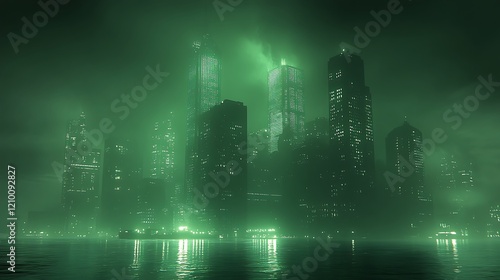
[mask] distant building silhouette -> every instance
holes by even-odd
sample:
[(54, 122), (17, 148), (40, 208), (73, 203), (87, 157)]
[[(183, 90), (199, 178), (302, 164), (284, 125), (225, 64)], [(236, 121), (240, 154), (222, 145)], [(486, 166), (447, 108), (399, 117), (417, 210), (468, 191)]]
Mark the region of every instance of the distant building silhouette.
[(493, 204), (489, 209), (488, 213), (489, 215), (487, 223), (487, 237), (500, 237), (500, 203), (496, 204)]
[(438, 194), (438, 199), (437, 203), (439, 207), (439, 212), (437, 218), (441, 231), (453, 231), (460, 235), (469, 236), (479, 235), (481, 230), (478, 225), (479, 205), (475, 205), (473, 201), (473, 194), (475, 190), (475, 180), (472, 169), (471, 164), (459, 159), (452, 153), (445, 152), (441, 155), (440, 168), (440, 172)]
[(269, 129), (270, 137), (269, 150), (271, 153), (278, 150), (278, 139), (284, 132), (286, 128), (290, 129), (291, 137), (290, 142), (295, 147), (303, 141), (305, 120), (304, 110), (303, 87), (303, 72), (298, 68), (281, 63), (283, 64), (269, 71), (268, 76), (269, 104)]
[(133, 229), (137, 224), (137, 205), (138, 193), (142, 176), (142, 156), (139, 152), (138, 144), (134, 141), (129, 139), (121, 139), (111, 138), (106, 140), (104, 152), (104, 165), (102, 189), (102, 199), (101, 208), (102, 212), (100, 226), (100, 230), (112, 235), (116, 235), (120, 230)]
[(425, 187), (424, 183), (423, 140), (422, 134), (419, 130), (412, 126), (405, 120), (402, 125), (392, 130), (386, 137), (386, 155), (387, 167), (396, 182), (393, 187), (393, 201), (394, 203), (391, 216), (391, 220), (396, 221), (396, 229), (399, 234), (409, 236), (421, 236), (426, 237), (431, 235), (432, 215), (432, 205), (430, 192)]
[(148, 153), (146, 160), (145, 178), (162, 179), (173, 182), (175, 166), (175, 146), (176, 136), (172, 126), (173, 113), (169, 112), (165, 120), (155, 122), (154, 126), (148, 145), (149, 146)]
[(144, 178), (141, 182), (139, 190), (138, 201), (138, 208), (137, 215), (139, 219), (139, 225), (138, 223), (139, 230), (143, 230), (147, 233), (151, 233), (153, 231), (168, 231), (172, 230), (173, 217), (173, 213), (171, 208), (170, 199), (173, 195), (173, 188), (169, 188), (166, 180), (160, 179)]
[(187, 132), (186, 145), (185, 176), (185, 191), (188, 204), (191, 203), (190, 199), (193, 193), (193, 186), (195, 163), (199, 158), (197, 144), (200, 131), (199, 122), (199, 116), (221, 102), (221, 63), (214, 45), (209, 35), (205, 35), (201, 41), (197, 41), (193, 43), (192, 56), (189, 67), (188, 80), (187, 113)]
[[(249, 134), (248, 141), (248, 145), (246, 149), (248, 157), (248, 193), (247, 197), (248, 205), (248, 217), (249, 231), (253, 232), (250, 236), (255, 235), (263, 230), (278, 229), (278, 220), (281, 204), (281, 193), (274, 182), (272, 175), (273, 165), (268, 147), (269, 141), (269, 129), (263, 129)], [(275, 235), (276, 231), (271, 234)]]
[(325, 117), (318, 117), (311, 121), (305, 123), (305, 141), (319, 142), (327, 144), (329, 141), (329, 123), (327, 118)]
[(71, 121), (67, 130), (65, 142), (65, 161), (63, 174), (62, 201), (63, 210), (66, 214), (65, 221), (65, 232), (70, 235), (86, 236), (96, 234), (96, 222), (100, 209), (101, 176), (102, 174), (102, 152), (101, 147), (94, 147), (92, 143), (86, 139), (86, 118), (83, 112), (79, 119)]
[(331, 190), (330, 186), (331, 182), (331, 173), (329, 161), (330, 159), (328, 141), (328, 123), (326, 119), (320, 118), (305, 124), (308, 132), (304, 143), (299, 147), (293, 150), (290, 160), (290, 171), (284, 176), (285, 184), (283, 196), (284, 204), (289, 206), (283, 216), (285, 231), (292, 235), (301, 236), (314, 236), (323, 235), (327, 233), (329, 225), (334, 221), (328, 206), (331, 205)]

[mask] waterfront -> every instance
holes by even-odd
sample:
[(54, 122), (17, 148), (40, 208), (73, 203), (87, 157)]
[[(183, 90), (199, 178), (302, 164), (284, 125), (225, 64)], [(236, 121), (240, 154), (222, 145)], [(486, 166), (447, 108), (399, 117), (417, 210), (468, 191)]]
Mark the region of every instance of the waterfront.
[[(301, 269), (302, 276), (293, 273), (293, 265), (302, 266), (305, 259), (313, 257), (315, 250), (319, 243), (315, 240), (273, 239), (261, 239), (234, 241), (224, 240), (108, 240), (85, 239), (73, 240), (39, 239), (21, 239), (16, 246), (16, 273), (10, 273), (10, 277), (4, 277), (8, 269), (4, 266), (2, 279), (117, 279), (250, 279), (254, 280), (267, 279), (496, 279), (500, 278), (500, 240), (473, 241), (469, 240), (435, 240), (396, 242), (353, 241), (340, 243), (324, 261), (318, 261), (318, 268), (311, 266)], [(320, 254), (326, 256), (326, 249)], [(7, 248), (2, 245), (2, 253)]]

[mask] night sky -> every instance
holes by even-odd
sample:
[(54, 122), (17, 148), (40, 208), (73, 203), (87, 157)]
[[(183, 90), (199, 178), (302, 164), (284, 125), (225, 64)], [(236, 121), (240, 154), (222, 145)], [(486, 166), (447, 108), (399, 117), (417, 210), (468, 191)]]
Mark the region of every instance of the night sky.
[[(267, 127), (267, 100), (266, 75), (273, 62), (285, 58), (287, 63), (305, 70), (305, 120), (328, 115), (327, 100), (327, 60), (341, 51), (341, 41), (354, 46), (355, 26), (363, 29), (373, 18), (369, 11), (386, 9), (389, 1), (361, 0), (342, 1), (244, 0), (231, 11), (225, 12), (221, 21), (211, 1), (190, 0), (174, 1), (119, 1), (73, 0), (61, 6), (59, 12), (26, 44), (20, 44), (17, 55), (8, 38), (10, 31), (20, 36), (23, 16), (32, 21), (33, 14), (41, 9), (36, 1), (4, 0), (0, 2), (1, 33), (4, 39), (0, 40), (1, 127), (1, 161), (4, 169), (9, 162), (17, 168), (18, 213), (22, 214), (32, 210), (42, 210), (57, 206), (60, 201), (61, 186), (51, 165), (54, 161), (63, 162), (66, 124), (83, 110), (89, 118), (89, 129), (96, 128), (100, 118), (110, 118), (117, 129), (113, 136), (132, 136), (143, 142), (154, 122), (172, 110), (176, 116), (174, 123), (178, 136), (177, 162), (183, 176), (186, 112), (187, 72), (192, 42), (209, 32), (218, 47), (223, 65), (222, 80), (222, 98), (243, 101), (248, 107), (249, 132)], [(438, 146), (454, 151), (460, 157), (472, 162), (476, 173), (476, 187), (482, 189), (480, 199), (486, 201), (500, 198), (500, 87), (471, 114), (457, 130), (443, 120), (443, 113), (473, 94), (481, 76), (500, 82), (500, 33), (498, 17), (500, 2), (492, 0), (474, 1), (407, 1), (401, 1), (402, 11), (391, 19), (360, 53), (365, 63), (366, 82), (372, 92), (376, 156), (379, 172), (384, 172), (385, 150), (385, 137), (390, 130), (402, 123), (406, 114), (410, 123), (430, 138), (433, 128), (443, 128), (449, 138)], [(154, 68), (159, 64), (161, 70), (171, 74), (122, 121), (110, 108), (111, 102), (143, 82), (147, 66)], [(431, 182), (435, 174), (436, 156), (431, 156), (426, 163), (427, 179)]]

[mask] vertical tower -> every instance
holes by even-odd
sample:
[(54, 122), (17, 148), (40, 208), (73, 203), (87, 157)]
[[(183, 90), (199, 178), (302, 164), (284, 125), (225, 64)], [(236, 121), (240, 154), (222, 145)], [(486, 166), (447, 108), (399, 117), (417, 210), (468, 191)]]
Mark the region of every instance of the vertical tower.
[(246, 222), (247, 172), (247, 156), (239, 150), (247, 141), (247, 107), (243, 103), (229, 100), (225, 100), (207, 112), (200, 119), (199, 157), (200, 163), (198, 172), (200, 181), (195, 181), (198, 196), (204, 196), (200, 224), (206, 230), (213, 230), (228, 236), (234, 236), (235, 232), (241, 234), (245, 232)]
[(306, 123), (306, 138), (303, 144), (292, 152), (290, 174), (284, 177), (285, 182), (283, 190), (283, 199), (284, 205), (287, 209), (283, 217), (283, 230), (288, 231), (290, 234), (299, 236), (310, 235), (316, 236), (326, 232), (326, 225), (332, 224), (332, 218), (330, 192), (330, 178), (328, 146), (328, 122), (326, 118), (318, 118), (314, 120)]
[(403, 125), (392, 130), (388, 135), (386, 139), (386, 160), (389, 171), (403, 179), (395, 185), (394, 194), (396, 205), (393, 213), (395, 218), (399, 218), (398, 225), (400, 231), (410, 235), (420, 235), (425, 236), (429, 233), (432, 209), (430, 194), (424, 187), (424, 167), (423, 160), (422, 133), (417, 129), (409, 125), (406, 120)]
[(175, 165), (174, 166), (175, 154), (175, 133), (172, 126), (173, 113), (171, 111), (166, 120), (155, 122), (149, 145), (149, 155), (146, 163), (148, 167), (146, 171), (145, 178), (162, 179), (171, 182), (173, 181)]
[(178, 218), (174, 213), (178, 206), (178, 198), (180, 198), (180, 191), (174, 179), (175, 167), (175, 141), (176, 139), (172, 124), (174, 114), (170, 111), (165, 119), (154, 123), (149, 145), (148, 156), (147, 156), (145, 177), (140, 184), (140, 191), (138, 197), (138, 217), (142, 228), (161, 230), (170, 230), (173, 228), (174, 218)]
[(441, 172), (438, 192), (439, 198), (438, 204), (440, 209), (438, 218), (441, 229), (445, 231), (453, 231), (458, 234), (466, 236), (470, 235), (473, 231), (477, 231), (477, 226), (474, 221), (475, 213), (471, 199), (474, 188), (474, 179), (470, 163), (466, 164), (462, 161), (457, 159), (453, 154), (444, 153), (441, 158)]
[(488, 217), (489, 215), (487, 222), (487, 237), (496, 237), (496, 238), (500, 237), (500, 203), (493, 203), (493, 204), (488, 210)]
[(280, 135), (288, 129), (293, 137), (293, 146), (298, 144), (303, 140), (304, 134), (304, 124), (303, 83), (303, 73), (300, 69), (287, 65), (283, 61), (281, 65), (271, 70), (268, 74), (269, 104), (269, 121), (270, 143), (269, 148), (271, 153), (278, 150), (278, 140)]
[(208, 35), (205, 35), (202, 41), (197, 41), (193, 43), (193, 50), (191, 63), (189, 67), (188, 79), (187, 112), (187, 128), (185, 174), (185, 188), (189, 204), (192, 196), (195, 166), (198, 158), (197, 145), (197, 139), (199, 135), (199, 118), (201, 114), (207, 111), (214, 106), (220, 103), (221, 97), (221, 64), (214, 46)]
[(142, 175), (142, 157), (138, 151), (138, 147), (136, 143), (129, 139), (112, 139), (106, 139), (104, 154), (104, 162), (102, 194), (102, 201), (101, 206), (102, 212), (101, 229), (112, 235), (116, 235), (120, 230), (136, 228), (137, 199), (138, 191)]
[(71, 121), (68, 127), (65, 142), (65, 160), (63, 176), (62, 203), (66, 215), (65, 222), (65, 231), (69, 234), (83, 236), (91, 235), (96, 233), (96, 221), (99, 213), (101, 181), (102, 153), (99, 147), (94, 147), (86, 137), (86, 118), (83, 112), (79, 119)]
[(350, 54), (350, 61), (348, 61), (343, 53), (329, 59), (328, 67), (329, 117), (329, 133), (333, 167), (331, 195), (334, 201), (333, 216), (337, 217), (336, 230), (339, 234), (345, 233), (350, 234), (357, 230), (355, 225), (360, 223), (363, 216), (361, 205), (367, 205), (364, 200), (368, 197), (368, 192), (373, 189), (374, 179), (374, 153), (372, 107), (372, 101), (369, 88), (365, 85), (364, 66), (362, 59), (358, 55)]

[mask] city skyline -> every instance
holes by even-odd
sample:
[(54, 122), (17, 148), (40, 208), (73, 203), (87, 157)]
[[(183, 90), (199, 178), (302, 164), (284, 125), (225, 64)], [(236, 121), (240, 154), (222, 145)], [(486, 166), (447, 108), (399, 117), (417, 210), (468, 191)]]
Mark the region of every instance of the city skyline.
[(493, 0), (466, 1), (396, 0), (194, 0), (160, 1), (39, 0), (35, 1), (4, 0), (0, 3), (1, 64), (1, 161), (7, 167), (5, 197), (0, 203), (4, 225), (1, 231), (4, 273), (30, 278), (71, 279), (382, 279), (459, 279), (498, 278), (500, 221), (500, 57), (496, 55), (500, 45), (497, 17), (500, 2)]
[[(281, 109), (269, 103), (270, 128), (256, 133), (247, 133), (247, 108), (239, 101), (224, 100), (217, 104), (219, 90), (210, 91), (212, 77), (220, 78), (218, 74), (207, 79), (193, 79), (192, 83), (200, 97), (192, 99), (188, 96), (187, 108), (199, 108), (200, 112), (194, 115), (195, 143), (193, 150), (192, 173), (186, 172), (184, 179), (175, 173), (175, 134), (172, 127), (173, 112), (168, 112), (163, 121), (155, 121), (149, 139), (143, 163), (138, 153), (138, 146), (128, 139), (106, 139), (104, 145), (94, 142), (93, 133), (87, 131), (86, 116), (83, 112), (78, 119), (69, 122), (66, 138), (62, 201), (63, 217), (62, 234), (92, 235), (102, 231), (107, 234), (135, 227), (167, 231), (189, 227), (197, 232), (217, 232), (226, 235), (242, 235), (247, 229), (247, 218), (252, 219), (253, 211), (241, 205), (251, 203), (257, 191), (268, 199), (277, 194), (283, 197), (264, 206), (270, 209), (280, 206), (285, 210), (270, 225), (286, 234), (296, 234), (296, 221), (283, 217), (299, 218), (298, 224), (308, 225), (303, 233), (324, 232), (336, 233), (342, 238), (369, 234), (368, 220), (373, 220), (373, 211), (384, 212), (372, 207), (375, 202), (373, 195), (381, 194), (394, 209), (405, 208), (388, 228), (409, 235), (428, 235), (437, 228), (437, 220), (442, 230), (457, 232), (465, 236), (480, 231), (473, 219), (487, 221), (476, 201), (471, 203), (469, 196), (478, 193), (473, 187), (472, 168), (461, 165), (458, 170), (453, 153), (442, 158), (439, 185), (427, 185), (424, 173), (424, 144), (422, 132), (410, 125), (405, 117), (403, 125), (392, 130), (386, 137), (386, 179), (392, 194), (387, 195), (388, 188), (376, 180), (373, 139), (373, 122), (370, 90), (365, 84), (364, 63), (360, 56), (343, 52), (331, 58), (328, 63), (328, 73), (330, 110), (329, 119), (318, 118), (305, 124), (287, 106), (298, 103), (290, 100), (297, 97), (302, 100), (302, 84), (295, 68), (283, 64), (270, 72), (269, 95), (270, 101), (278, 95), (286, 106)], [(262, 133), (268, 134), (264, 153), (255, 151), (256, 146), (247, 142), (252, 137), (260, 138)], [(275, 113), (288, 116), (280, 119), (278, 139), (273, 151), (273, 117)], [(185, 215), (179, 206), (192, 204), (197, 208), (196, 215)], [(260, 159), (253, 167), (255, 173), (248, 177), (247, 161), (251, 163), (255, 157)], [(203, 100), (203, 91), (208, 101), (194, 105), (189, 100)], [(231, 169), (233, 164), (240, 165), (238, 173)], [(204, 70), (202, 56), (197, 63)], [(432, 194), (437, 194), (437, 203), (433, 203)], [(205, 94), (215, 94), (215, 100)], [(256, 189), (256, 182), (264, 186)], [(194, 42), (196, 52), (200, 45)], [(302, 195), (311, 192), (316, 195)]]
[[(302, 56), (301, 56), (299, 51), (294, 51), (288, 49), (278, 42), (271, 40), (268, 36), (264, 36), (264, 33), (260, 35), (251, 32), (247, 33), (237, 33), (240, 34), (246, 34), (244, 35), (239, 35), (229, 40), (225, 36), (221, 36), (217, 29), (223, 28), (223, 25), (218, 23), (216, 20), (210, 21), (209, 27), (216, 31), (210, 33), (215, 34), (215, 41), (221, 41), (217, 45), (221, 48), (226, 65), (224, 69), (234, 69), (236, 63), (242, 61), (237, 59), (233, 61), (228, 57), (237, 57), (234, 53), (249, 54), (249, 58), (253, 59), (259, 63), (257, 64), (250, 64), (249, 72), (251, 77), (255, 77), (259, 71), (267, 72), (272, 64), (271, 62), (275, 62), (279, 63), (278, 59), (285, 58), (290, 65), (295, 65), (304, 69), (305, 77), (305, 83), (309, 85), (310, 90), (308, 95), (309, 99), (313, 96), (320, 96), (324, 99), (324, 94), (319, 93), (327, 91), (323, 90), (317, 91), (318, 85), (326, 90), (326, 85), (323, 81), (324, 74), (324, 62), (333, 54), (338, 52), (339, 49), (338, 44), (342, 42), (347, 42), (352, 43), (351, 38), (354, 34), (354, 32), (344, 32), (344, 35), (340, 37), (345, 39), (336, 38), (333, 36), (328, 36), (326, 32), (320, 33), (331, 42), (326, 52), (329, 55), (325, 55), (325, 50), (319, 51), (323, 53), (319, 62), (307, 64), (303, 62), (306, 57), (310, 57), (309, 52)], [(487, 102), (481, 103), (481, 108), (476, 111), (478, 112), (471, 113), (471, 118), (462, 118), (460, 124), (464, 124), (460, 128), (455, 131), (452, 125), (457, 123), (442, 120), (442, 114), (447, 112), (449, 108), (453, 109), (453, 104), (463, 102), (464, 98), (474, 92), (474, 87), (478, 84), (477, 77), (481, 75), (484, 79), (488, 79), (488, 76), (492, 69), (489, 65), (492, 63), (486, 63), (483, 71), (475, 71), (473, 74), (470, 69), (466, 79), (455, 79), (456, 84), (460, 84), (461, 86), (456, 86), (454, 87), (460, 90), (454, 90), (451, 83), (446, 82), (448, 89), (455, 95), (452, 97), (447, 97), (443, 99), (436, 99), (435, 97), (431, 97), (432, 93), (426, 94), (426, 98), (420, 98), (425, 101), (427, 98), (431, 98), (432, 102), (428, 101), (431, 106), (408, 106), (405, 108), (412, 108), (403, 113), (399, 112), (396, 114), (395, 112), (403, 109), (394, 110), (394, 113), (391, 113), (387, 110), (383, 111), (388, 113), (385, 117), (379, 113), (374, 115), (374, 125), (377, 131), (381, 132), (374, 135), (375, 139), (375, 144), (379, 147), (383, 146), (383, 139), (385, 132), (387, 132), (398, 122), (393, 121), (394, 125), (381, 125), (391, 121), (393, 115), (395, 119), (400, 119), (402, 115), (408, 115), (409, 119), (412, 123), (416, 122), (416, 126), (422, 129), (425, 137), (428, 138), (432, 135), (432, 130), (436, 127), (425, 123), (421, 116), (433, 116), (432, 118), (428, 117), (427, 118), (435, 121), (429, 121), (426, 123), (432, 123), (441, 122), (437, 127), (444, 127), (450, 138), (454, 137), (454, 139), (477, 139), (473, 141), (483, 141), (482, 143), (488, 143), (488, 137), (481, 139), (476, 137), (472, 138), (473, 135), (482, 135), (486, 133), (478, 133), (477, 131), (483, 127), (490, 127), (485, 124), (481, 126), (474, 124), (488, 122), (492, 122), (493, 118), (491, 118), (494, 106), (493, 103)], [(46, 191), (56, 193), (54, 194), (60, 193), (57, 186), (61, 184), (57, 183), (57, 179), (53, 171), (51, 164), (54, 162), (62, 162), (62, 148), (57, 148), (55, 144), (52, 148), (44, 148), (43, 157), (35, 156), (36, 162), (45, 162), (44, 167), (38, 170), (34, 171), (32, 165), (28, 165), (27, 170), (27, 175), (30, 179), (26, 182), (39, 182), (35, 185), (42, 186), (38, 188)], [(374, 111), (381, 112), (383, 110), (376, 110), (377, 106), (381, 109), (381, 106), (384, 94), (381, 86), (372, 81), (378, 80), (382, 81), (386, 79), (380, 79), (380, 75), (373, 75), (378, 71), (374, 71), (375, 67), (379, 67), (380, 61), (377, 64), (377, 60), (373, 58), (376, 53), (384, 53), (384, 62), (389, 63), (389, 65), (396, 65), (393, 60), (386, 58), (397, 57), (399, 53), (385, 53), (380, 51), (383, 50), (382, 46), (378, 46), (374, 44), (363, 50), (361, 55), (365, 61), (368, 60), (369, 69), (367, 70), (370, 74), (366, 76), (370, 79), (367, 83), (371, 85), (371, 88), (373, 83), (377, 89), (374, 96)], [(494, 154), (485, 151), (489, 149), (493, 149), (491, 144), (485, 145), (476, 145), (474, 150), (468, 149), (466, 145), (472, 145), (472, 141), (467, 141), (463, 140), (457, 141), (452, 141), (450, 140), (442, 145), (437, 146), (456, 146), (457, 153), (464, 157), (468, 157), (476, 161), (483, 161), (486, 159), (481, 155)], [(159, 112), (162, 110), (150, 110), (152, 106), (151, 103), (161, 104), (158, 102), (151, 101), (148, 96), (146, 102), (140, 104), (138, 109), (131, 109), (125, 125), (119, 122), (119, 120), (115, 122), (119, 128), (117, 132), (112, 132), (118, 134), (126, 134), (125, 129), (130, 123), (132, 127), (143, 121), (146, 111), (148, 115), (152, 112)], [(113, 102), (115, 98), (119, 98), (121, 95), (114, 90), (112, 95), (111, 92), (107, 95), (109, 102), (104, 102), (100, 107), (106, 109), (100, 110), (102, 109), (93, 110), (96, 112), (88, 115), (92, 117), (90, 128), (94, 128), (98, 126), (98, 121), (103, 117), (114, 116), (114, 112), (109, 110), (109, 105)], [(309, 121), (316, 117), (315, 114), (319, 114), (320, 110), (311, 110), (311, 108), (324, 108), (324, 113), (328, 109), (324, 106), (316, 106), (322, 102), (317, 98), (308, 102), (306, 100), (305, 104), (307, 111), (312, 113), (306, 114), (306, 120)], [(191, 44), (196, 38), (200, 38), (203, 36), (191, 36), (195, 33), (201, 34), (204, 32), (197, 28), (192, 28), (193, 32), (191, 34), (182, 36), (178, 44), (182, 45), (182, 48), (187, 50), (186, 46)], [(263, 116), (255, 117), (257, 118), (249, 116), (249, 120), (253, 120), (249, 124), (249, 130), (252, 131), (266, 127), (265, 121), (261, 120), (268, 118), (263, 114), (259, 114)], [(496, 181), (495, 181), (494, 177), (488, 176), (479, 176), (481, 183), (479, 182), (481, 185), (485, 185), (484, 189), (490, 194), (495, 193), (493, 187)], [(57, 198), (49, 199), (48, 198), (43, 202), (36, 202), (29, 205), (33, 205), (31, 210), (41, 209), (56, 205), (59, 200)], [(183, 90), (177, 90), (171, 91), (166, 89), (176, 88), (172, 85), (172, 81), (167, 80), (166, 84), (162, 84), (161, 91), (166, 93), (159, 93), (164, 98), (168, 98), (169, 94), (165, 92), (173, 93), (171, 92), (187, 92)], [(369, 20), (369, 9), (376, 7), (377, 3), (373, 3), (374, 6), (369, 6), (365, 7), (367, 12), (363, 14), (362, 9), (358, 12), (355, 13), (359, 18)], [(255, 106), (255, 101), (241, 100), (246, 104), (248, 104), (250, 114), (254, 116), (260, 113), (258, 109), (253, 110), (250, 108), (259, 108)], [(69, 119), (68, 115), (72, 115), (77, 116), (83, 108), (79, 108), (76, 110), (68, 111), (64, 113), (65, 117), (63, 118), (65, 123)], [(173, 107), (180, 108), (184, 106), (184, 101), (182, 98), (175, 102), (165, 102)], [(476, 166), (481, 167), (483, 175), (484, 173), (495, 165), (487, 165), (478, 163)], [(226, 82), (222, 81), (222, 87), (228, 87), (227, 79), (231, 79), (231, 73), (226, 70), (226, 75), (223, 76)], [(381, 151), (375, 154), (377, 162), (383, 161), (383, 149), (376, 148)], [(231, 97), (227, 95), (234, 95), (239, 90), (226, 90), (222, 98)], [(125, 92), (131, 89), (135, 83), (130, 82), (130, 87), (124, 85), (120, 91)], [(258, 78), (253, 79), (260, 82), (265, 85), (265, 76), (257, 75)], [(185, 76), (185, 72), (181, 71), (175, 71), (174, 78), (178, 77)], [(37, 147), (43, 139), (51, 139), (46, 137), (40, 137), (33, 145), (33, 147)], [(391, 100), (386, 104), (393, 104), (398, 98), (391, 94), (391, 98), (385, 100)], [(136, 78), (132, 78), (131, 81), (139, 79), (143, 74), (136, 70), (135, 74)], [(78, 106), (79, 107), (92, 107), (85, 104), (89, 102), (82, 101)], [(409, 8), (405, 12), (409, 11), (408, 20), (411, 19), (415, 11), (412, 12)], [(271, 46), (272, 52), (267, 55), (266, 52), (266, 45)], [(283, 38), (282, 40), (289, 38), (296, 38), (293, 36), (287, 36), (279, 36), (276, 38)], [(57, 121), (51, 126), (52, 131), (57, 130)], [(266, 93), (264, 88), (253, 92), (260, 92), (261, 96)], [(400, 106), (390, 105), (391, 108), (403, 108), (406, 106)], [(397, 32), (397, 30), (390, 31), (390, 28), (383, 31), (391, 34), (391, 32)], [(247, 19), (239, 21), (235, 16), (235, 21), (247, 24), (245, 23)], [(405, 98), (409, 98), (413, 95), (405, 94), (401, 96)], [(319, 44), (311, 43), (311, 46), (318, 48)], [(406, 85), (411, 85), (410, 79), (406, 79)], [(423, 7), (415, 6), (417, 10), (421, 11)], [(423, 114), (418, 110), (426, 110), (427, 114)], [(178, 137), (183, 138), (182, 134), (183, 128), (178, 130), (182, 132)], [(488, 101), (494, 101), (496, 97), (492, 95), (491, 99)], [(50, 142), (62, 141), (54, 138)], [(462, 50), (465, 54), (469, 49), (465, 48)], [(485, 201), (491, 195), (484, 195)], [(462, 87), (462, 85), (470, 83), (470, 86)], [(241, 88), (240, 86), (236, 87), (232, 85), (230, 88), (232, 87), (236, 89)], [(473, 152), (469, 154), (460, 151), (469, 151)], [(145, 65), (141, 65), (138, 70), (143, 69)], [(75, 13), (75, 10), (71, 10), (67, 13)], [(234, 48), (234, 44), (241, 47), (242, 48)], [(405, 16), (402, 12), (401, 16), (404, 20)], [(310, 78), (312, 74), (318, 78)], [(233, 50), (231, 51), (228, 49), (231, 45)], [(318, 61), (318, 59), (309, 59), (312, 61)], [(255, 68), (261, 69), (255, 73)], [(242, 99), (248, 99), (251, 94)], [(182, 151), (182, 141), (181, 143), (181, 147), (177, 147)], [(494, 162), (493, 159), (489, 159), (488, 162)], [(427, 91), (425, 90), (421, 90), (420, 94)], [(183, 123), (179, 120), (176, 125), (179, 127), (179, 122)], [(380, 40), (383, 41), (383, 35), (381, 35)], [(284, 50), (283, 53), (280, 54), (280, 49)], [(9, 145), (13, 147), (16, 145), (10, 143)], [(466, 75), (461, 73), (457, 75), (463, 75), (462, 78)], [(477, 148), (482, 146), (486, 147), (482, 149)], [(182, 165), (182, 160), (179, 160), (179, 164)], [(267, 7), (272, 10), (274, 6)], [(157, 60), (150, 64), (154, 65), (157, 61)], [(240, 100), (237, 98), (230, 98), (234, 100)], [(242, 87), (245, 92), (247, 87)], [(463, 59), (469, 59), (466, 55)], [(458, 67), (461, 69), (467, 69), (464, 67)], [(27, 189), (33, 189), (33, 187), (27, 187)], [(36, 152), (35, 155), (42, 153), (40, 152)], [(404, 50), (399, 47), (400, 52)], [(14, 148), (16, 152), (20, 149)], [(177, 154), (178, 157), (182, 157), (182, 155)], [(301, 57), (304, 57), (301, 64)], [(76, 98), (77, 95), (70, 95)], [(50, 116), (50, 114), (41, 114), (44, 115)], [(49, 25), (47, 30), (51, 30)], [(377, 38), (373, 38), (373, 43)], [(166, 64), (164, 68), (169, 68)], [(377, 104), (377, 98), (379, 98), (378, 105)], [(377, 128), (377, 126), (382, 126), (382, 128)], [(166, 60), (167, 61), (171, 61), (171, 58)], [(30, 44), (25, 46), (29, 48)], [(319, 82), (310, 82), (315, 80)], [(68, 108), (73, 106), (64, 106)], [(459, 114), (453, 114), (454, 117)], [(59, 133), (50, 133), (56, 135)], [(51, 156), (54, 155), (59, 154), (59, 156)], [(23, 52), (20, 53), (22, 58)], [(183, 64), (187, 65), (184, 60)], [(178, 115), (182, 116), (183, 112)], [(12, 29), (16, 29), (14, 25)], [(314, 71), (310, 71), (311, 69), (315, 69)], [(420, 74), (426, 71), (422, 72), (421, 68)], [(393, 88), (395, 84), (391, 84)], [(151, 94), (151, 98), (153, 98), (153, 94)], [(256, 121), (260, 118), (260, 122)], [(229, 41), (233, 44), (228, 44)], [(467, 83), (462, 82), (464, 81), (468, 81)], [(263, 64), (261, 60), (265, 61)], [(23, 156), (19, 158), (22, 160)], [(266, 41), (270, 41), (267, 44)], [(458, 88), (464, 88), (461, 90)], [(250, 98), (253, 100), (256, 98)], [(410, 101), (405, 103), (411, 103)], [(254, 106), (251, 106), (253, 102)], [(44, 104), (42, 108), (45, 108)], [(182, 117), (178, 118), (182, 120)], [(27, 209), (22, 211), (28, 211)], [(150, 102), (148, 106), (148, 101)], [(154, 44), (152, 44), (153, 48)]]

